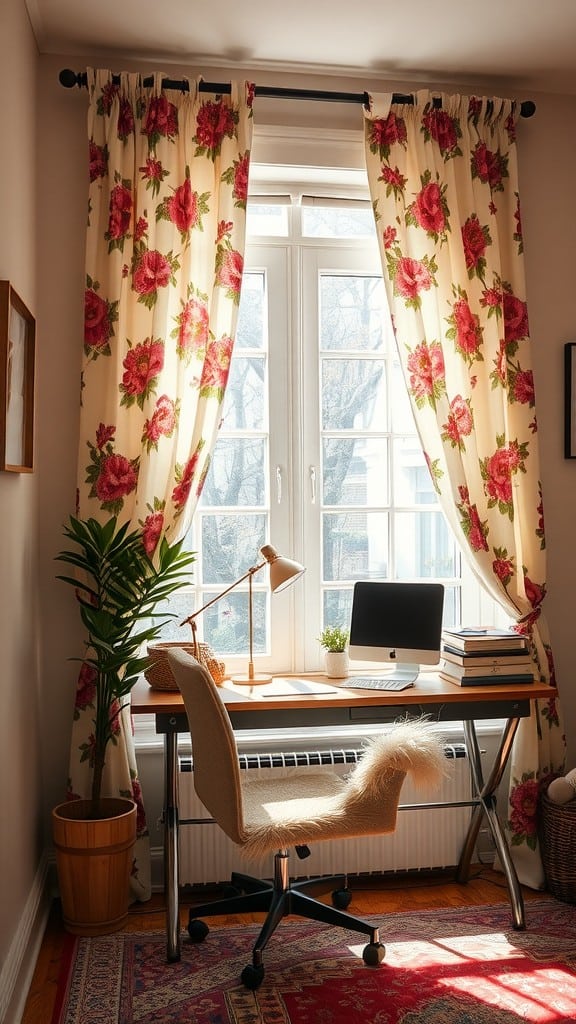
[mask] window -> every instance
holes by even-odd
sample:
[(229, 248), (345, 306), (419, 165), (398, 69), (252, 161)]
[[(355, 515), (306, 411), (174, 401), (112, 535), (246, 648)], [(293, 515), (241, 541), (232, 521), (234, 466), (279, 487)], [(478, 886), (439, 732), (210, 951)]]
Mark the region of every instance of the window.
[[(294, 184), (295, 168), (289, 168), (280, 194), (251, 196), (248, 218), (248, 241), (237, 338), (217, 446), (187, 544), (197, 554), (193, 593), (181, 593), (170, 603), (177, 616), (165, 631), (167, 639), (189, 639), (178, 622), (229, 586), (260, 560), (259, 549), (266, 542), (306, 565), (306, 575), (280, 595), (269, 595), (265, 569), (254, 576), (254, 655), (262, 671), (315, 670), (319, 665), (318, 636), (323, 626), (348, 623), (353, 585), (357, 578), (442, 581), (446, 589), (445, 621), (497, 619), (495, 608), (465, 567), (438, 505), (416, 432), (390, 323), (371, 208), (367, 195), (322, 181)], [(224, 659), (230, 671), (245, 667), (248, 635), (248, 594), (239, 586), (197, 618), (199, 632)]]

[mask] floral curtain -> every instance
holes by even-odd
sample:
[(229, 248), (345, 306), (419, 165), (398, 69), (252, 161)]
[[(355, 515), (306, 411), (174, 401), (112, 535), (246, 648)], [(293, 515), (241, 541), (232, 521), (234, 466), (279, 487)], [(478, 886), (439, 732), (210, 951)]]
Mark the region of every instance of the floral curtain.
[[(416, 95), (414, 105), (391, 106), (391, 96), (372, 96), (370, 110), (365, 112), (365, 153), (385, 281), (399, 353), (423, 449), (441, 506), (464, 552), (480, 580), (527, 636), (539, 679), (554, 682), (553, 661), (543, 607), (546, 591), (546, 554), (533, 377), (524, 274), (523, 247), (515, 137), (518, 108), (511, 100), (441, 95), (439, 105), (427, 91)], [(544, 884), (536, 828), (537, 796), (542, 780), (563, 769), (566, 745), (556, 701), (534, 702), (532, 716), (521, 721), (512, 752), (507, 828), (519, 881), (537, 888)]]
[[(251, 145), (253, 87), (232, 83), (230, 95), (201, 95), (198, 82), (190, 81), (187, 90), (163, 90), (161, 74), (148, 87), (136, 73), (113, 77), (109, 71), (88, 69), (89, 204), (86, 249), (85, 327), (78, 471), (78, 516), (105, 521), (113, 515), (142, 530), (143, 542), (151, 557), (161, 537), (177, 541), (188, 529), (208, 468), (219, 425), (233, 346), (242, 277), (249, 162)], [(132, 740), (129, 706), (118, 720), (116, 743), (108, 747), (105, 780), (106, 793), (134, 798), (139, 808), (137, 855), (133, 888), (136, 898), (146, 898), (150, 891), (146, 826)], [(94, 694), (86, 667), (79, 677), (72, 741), (69, 796), (88, 795)]]

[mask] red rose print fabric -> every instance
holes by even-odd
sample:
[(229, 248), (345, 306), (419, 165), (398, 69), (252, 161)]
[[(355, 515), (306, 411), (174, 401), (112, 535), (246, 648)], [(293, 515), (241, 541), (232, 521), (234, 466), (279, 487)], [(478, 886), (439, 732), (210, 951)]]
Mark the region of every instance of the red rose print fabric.
[[(253, 86), (231, 83), (230, 95), (202, 94), (196, 81), (190, 81), (188, 91), (163, 91), (161, 75), (145, 88), (139, 75), (88, 69), (88, 178), (89, 182), (77, 515), (104, 521), (113, 515), (142, 529), (142, 544), (152, 558), (163, 535), (172, 543), (186, 532), (202, 489), (217, 434), (233, 350), (242, 277), (251, 144)], [(107, 793), (131, 796), (138, 803), (140, 836), (133, 879), (134, 896), (143, 900), (150, 890), (146, 825), (135, 761), (129, 707), (117, 717), (118, 729), (107, 755)], [(83, 668), (78, 681), (70, 767), (69, 796), (88, 796), (95, 693), (88, 669)]]
[[(422, 90), (411, 105), (391, 105), (391, 96), (373, 96), (364, 117), (366, 161), (384, 274), (399, 354), (428, 466), (444, 512), (464, 552), (491, 593), (528, 638), (537, 677), (554, 683), (553, 658), (543, 608), (546, 591), (546, 553), (531, 348), (525, 285), (516, 146), (517, 106), (508, 100), (443, 95), (437, 98)], [(534, 717), (522, 720), (513, 748), (507, 828), (520, 881), (538, 888), (544, 883), (536, 830), (537, 792), (550, 775), (564, 769), (565, 743), (558, 702), (552, 699), (538, 704)], [(104, 323), (114, 314), (102, 313)]]

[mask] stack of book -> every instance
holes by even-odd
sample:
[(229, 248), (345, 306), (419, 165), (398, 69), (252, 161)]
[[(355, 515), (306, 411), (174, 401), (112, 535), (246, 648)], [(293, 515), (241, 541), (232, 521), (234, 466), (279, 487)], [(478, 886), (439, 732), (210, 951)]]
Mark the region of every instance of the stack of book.
[(512, 683), (527, 684), (534, 681), (534, 669), (524, 637), (510, 629), (480, 628), (455, 626), (442, 632), (442, 648), (439, 674), (441, 678), (461, 686), (507, 685)]

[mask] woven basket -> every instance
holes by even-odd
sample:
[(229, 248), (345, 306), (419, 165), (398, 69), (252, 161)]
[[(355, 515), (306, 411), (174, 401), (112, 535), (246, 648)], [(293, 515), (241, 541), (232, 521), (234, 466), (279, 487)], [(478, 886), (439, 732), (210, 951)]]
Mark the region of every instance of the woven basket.
[(167, 657), (167, 651), (173, 649), (182, 649), (194, 657), (207, 668), (216, 685), (221, 685), (225, 677), (225, 665), (215, 657), (214, 653), (208, 644), (202, 643), (161, 642), (148, 645), (149, 666), (144, 673), (151, 689), (177, 692), (179, 688), (171, 671)]
[(562, 805), (555, 803), (544, 792), (540, 800), (539, 833), (543, 865), (548, 888), (554, 897), (568, 903), (576, 903), (576, 799)]

